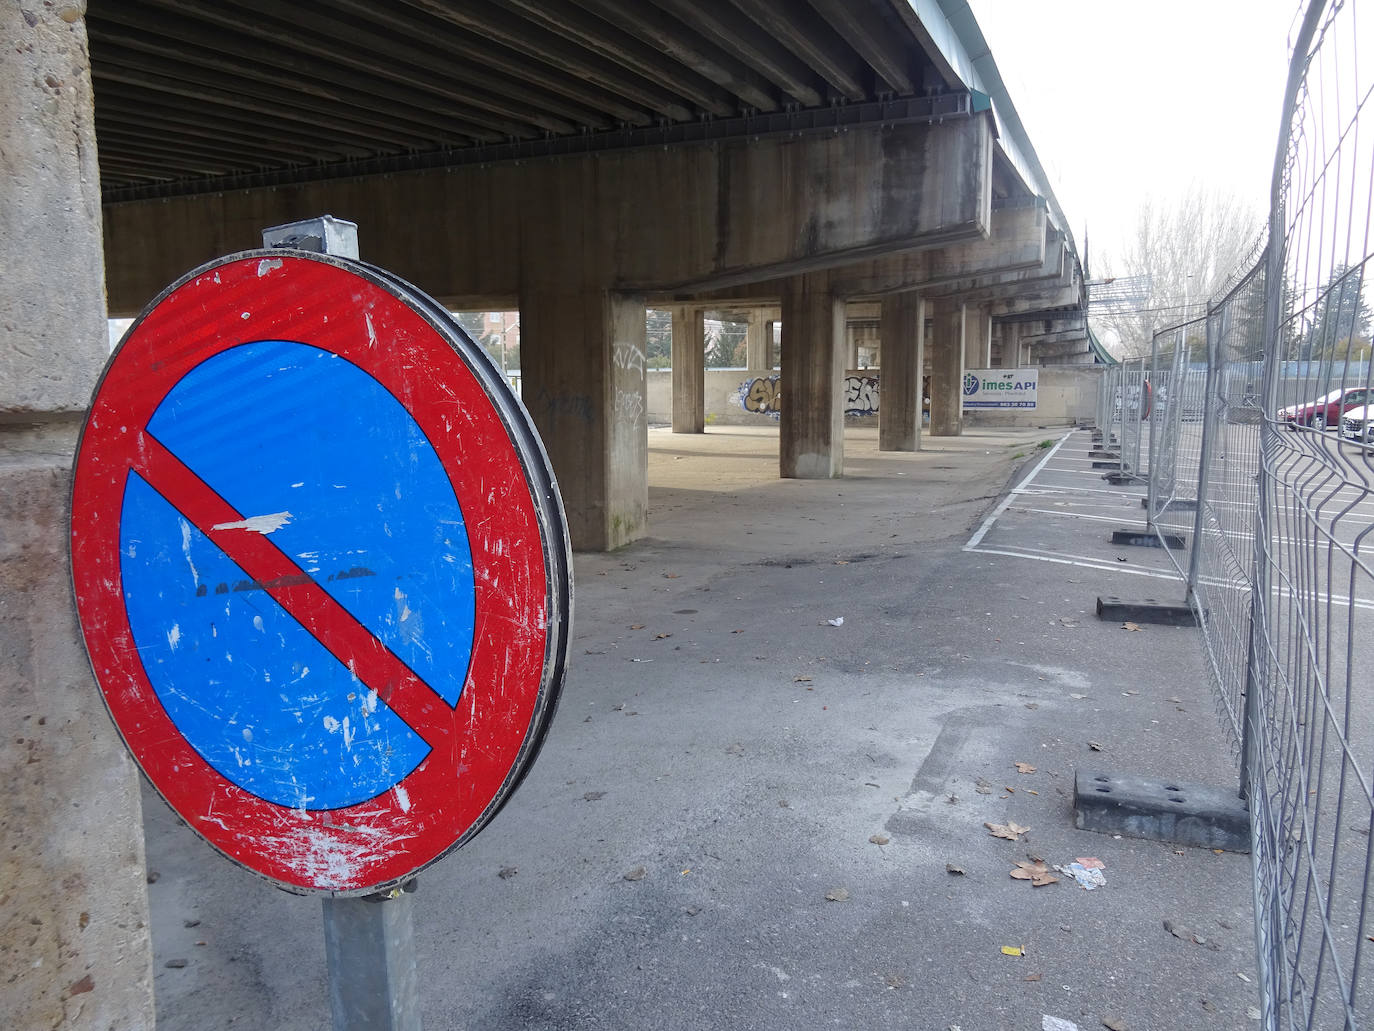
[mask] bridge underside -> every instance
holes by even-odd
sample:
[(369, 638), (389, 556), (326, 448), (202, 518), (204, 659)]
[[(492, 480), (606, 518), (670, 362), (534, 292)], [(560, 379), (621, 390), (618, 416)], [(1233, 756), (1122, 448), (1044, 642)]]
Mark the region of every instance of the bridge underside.
[[(172, 279), (213, 257), (258, 245), (262, 228), (326, 213), (358, 222), (363, 259), (403, 276), (454, 309), (520, 309), (523, 396), (559, 475), (575, 547), (613, 549), (647, 532), (645, 304), (674, 306), (688, 338), (703, 306), (750, 301), (776, 312), (782, 323), (781, 475), (842, 476), (846, 303), (869, 299), (882, 341), (884, 447), (919, 447), (922, 369), (932, 367), (932, 433), (959, 433), (961, 371), (1000, 362), (1013, 365), (1036, 352), (999, 318), (1079, 302), (1082, 281), (1066, 234), (1027, 179), (1024, 160), (986, 96), (961, 79), (943, 45), (949, 24), (925, 26), (907, 0), (593, 0), (496, 3), (234, 0), (129, 0), (89, 15), (109, 311), (131, 316)], [(675, 429), (701, 429), (703, 349), (685, 341), (675, 352)]]
[(74, 1014), (93, 1027), (152, 1028), (153, 980), (137, 779), (94, 690), (71, 603), (66, 531), (71, 452), (106, 355), (106, 314), (135, 315), (166, 285), (206, 260), (259, 245), (263, 228), (328, 213), (359, 223), (362, 255), (456, 308), (520, 308), (525, 401), (553, 459), (578, 549), (615, 549), (647, 532), (645, 305), (674, 306), (675, 429), (701, 431), (702, 310), (754, 303), (783, 322), (780, 474), (797, 477), (841, 476), (844, 466), (842, 391), (847, 311), (882, 340), (881, 446), (899, 451), (920, 446), (922, 369), (932, 366), (932, 433), (959, 433), (962, 370), (1070, 347), (1084, 286), (1070, 236), (1003, 88), (982, 40), (960, 0), (124, 0), (28, 0), (0, 5), (0, 165), (7, 179), (0, 231), (0, 539), (9, 542), (0, 593), (25, 600), (0, 618), (1, 697), (23, 727), (4, 765), (15, 793), (7, 814), (14, 947), (29, 957), (0, 997), (13, 1026), (55, 1026)]

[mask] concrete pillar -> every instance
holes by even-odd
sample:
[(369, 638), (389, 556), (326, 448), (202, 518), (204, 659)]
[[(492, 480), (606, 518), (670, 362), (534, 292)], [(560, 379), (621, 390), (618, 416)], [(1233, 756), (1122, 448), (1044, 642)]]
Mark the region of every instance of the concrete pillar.
[(881, 360), (880, 369), (879, 449), (891, 451), (920, 451), (922, 413), (922, 371), (924, 367), (924, 345), (925, 301), (913, 291), (885, 296), (881, 302), (880, 331)]
[(671, 342), (672, 432), (677, 433), (703, 433), (705, 426), (705, 398), (704, 394), (705, 360), (704, 312), (699, 309), (677, 307), (672, 310), (672, 333)]
[(6, 183), (0, 209), (0, 582), (0, 779), (4, 786), (0, 810), (0, 969), (0, 1013), (7, 1028), (151, 1029), (154, 1025), (152, 963), (138, 776), (100, 700), (77, 629), (68, 571), (69, 475), (80, 420), (108, 352), (98, 175), (83, 2), (0, 5), (0, 36), (7, 44), (0, 66), (0, 173)]
[(844, 333), (845, 351), (844, 363), (842, 367), (845, 371), (858, 368), (859, 333), (853, 326), (846, 324)]
[(964, 360), (966, 369), (987, 369), (991, 367), (991, 342), (992, 322), (988, 308), (969, 306), (966, 310), (965, 339), (965, 356)]
[(523, 397), (550, 457), (565, 504), (572, 546), (579, 551), (607, 551), (620, 547), (646, 534), (648, 505), (645, 349), (645, 307), (643, 298), (585, 286), (579, 291), (572, 277), (555, 269), (536, 280), (534, 276), (520, 296)]
[(962, 432), (962, 382), (964, 373), (966, 310), (964, 304), (945, 298), (934, 301), (932, 323), (931, 418), (930, 433), (934, 436), (959, 436)]
[(750, 370), (771, 369), (771, 338), (772, 322), (766, 318), (766, 310), (757, 309), (750, 312), (747, 326), (746, 347), (746, 367)]
[(1000, 367), (1004, 369), (1014, 369), (1020, 367), (1020, 355), (1021, 351), (1020, 334), (1021, 323), (1006, 322), (1001, 324), (1001, 340)]
[(780, 475), (785, 478), (836, 478), (843, 474), (843, 413), (841, 387), (844, 376), (845, 347), (844, 302), (832, 295), (827, 273), (811, 273), (784, 281), (782, 293), (783, 344), (781, 378), (782, 397), (780, 419)]
[(765, 327), (764, 335), (766, 346), (766, 358), (763, 367), (770, 370), (778, 366), (780, 350), (777, 341), (781, 319), (769, 319), (764, 323)]

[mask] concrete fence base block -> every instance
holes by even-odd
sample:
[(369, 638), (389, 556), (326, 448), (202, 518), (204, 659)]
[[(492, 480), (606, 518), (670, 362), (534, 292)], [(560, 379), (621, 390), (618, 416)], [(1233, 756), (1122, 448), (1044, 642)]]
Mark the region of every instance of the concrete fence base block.
[(1091, 461), (1091, 468), (1096, 469), (1100, 469), (1119, 468), (1121, 464), (1119, 459), (1114, 460), (1096, 461)]
[(1190, 606), (1184, 603), (1161, 603), (1154, 599), (1146, 599), (1127, 601), (1114, 596), (1098, 596), (1096, 608), (1098, 617), (1103, 621), (1144, 623), (1153, 625), (1192, 626), (1197, 624), (1196, 615)]
[(1105, 474), (1102, 478), (1112, 485), (1119, 486), (1138, 485), (1146, 482), (1146, 477), (1137, 474), (1118, 471), (1113, 471)]
[(1078, 829), (1144, 839), (1170, 841), (1185, 845), (1244, 853), (1250, 851), (1250, 816), (1235, 791), (1187, 782), (1079, 769), (1075, 775), (1075, 824)]
[(1120, 530), (1112, 532), (1111, 544), (1125, 546), (1181, 549), (1185, 547), (1184, 539), (1180, 535), (1167, 533), (1145, 532), (1130, 530)]

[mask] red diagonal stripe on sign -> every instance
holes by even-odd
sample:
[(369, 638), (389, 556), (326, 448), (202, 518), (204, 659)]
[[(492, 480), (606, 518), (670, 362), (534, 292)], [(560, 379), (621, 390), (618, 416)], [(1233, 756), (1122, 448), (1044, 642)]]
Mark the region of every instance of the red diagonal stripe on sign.
[(439, 694), (378, 639), (295, 562), (262, 533), (244, 529), (214, 530), (215, 525), (242, 521), (246, 518), (151, 435), (144, 433), (132, 466), (153, 488), (253, 579), (316, 639), (432, 747), (437, 747), (452, 719), (452, 711)]

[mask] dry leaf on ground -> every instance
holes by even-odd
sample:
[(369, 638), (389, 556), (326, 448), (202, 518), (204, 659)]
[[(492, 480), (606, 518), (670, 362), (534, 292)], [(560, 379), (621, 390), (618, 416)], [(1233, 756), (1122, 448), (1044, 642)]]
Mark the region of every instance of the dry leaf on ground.
[(1143, 629), (1137, 624), (1130, 621), (1124, 621), (1121, 628), (1131, 631), (1140, 631)]
[(827, 892), (825, 896), (826, 900), (830, 901), (839, 902), (847, 901), (851, 898), (847, 889), (843, 887), (839, 887)]
[(639, 881), (645, 878), (647, 871), (644, 866), (637, 866), (623, 874), (623, 878), (628, 881)]
[(1022, 774), (1032, 774), (1036, 772), (1036, 767), (1028, 763), (1020, 761), (1016, 761), (1014, 765), (1018, 772)]
[(1058, 883), (1059, 879), (1052, 874), (1046, 864), (1041, 859), (1033, 862), (1025, 861), (1017, 861), (1016, 866), (1009, 872), (1012, 879), (1029, 880), (1033, 887), (1039, 887), (1054, 883)]
[(987, 821), (983, 824), (993, 836), (1014, 841), (1019, 840), (1020, 836), (1028, 832), (1030, 828), (1026, 826), (1022, 826), (1010, 820), (1007, 824), (995, 824)]
[(880, 846), (890, 844), (891, 838), (888, 834), (879, 832), (874, 834), (869, 838), (869, 842)]

